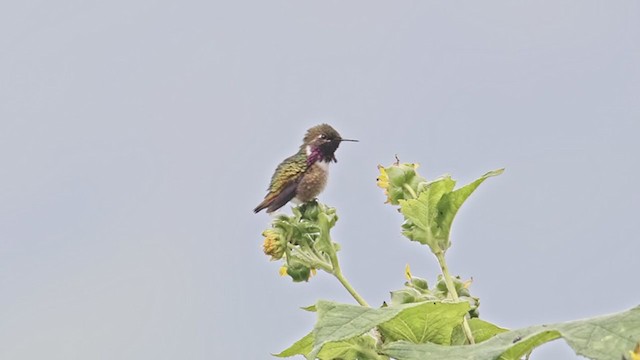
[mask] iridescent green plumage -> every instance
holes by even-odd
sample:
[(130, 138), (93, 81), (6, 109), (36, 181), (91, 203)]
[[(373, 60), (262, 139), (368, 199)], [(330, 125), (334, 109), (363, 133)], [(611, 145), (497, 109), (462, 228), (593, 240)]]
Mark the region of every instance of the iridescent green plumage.
[(272, 177), (268, 190), (270, 194), (276, 194), (280, 192), (286, 184), (302, 175), (307, 170), (307, 156), (302, 148), (298, 153), (286, 159), (278, 165)]

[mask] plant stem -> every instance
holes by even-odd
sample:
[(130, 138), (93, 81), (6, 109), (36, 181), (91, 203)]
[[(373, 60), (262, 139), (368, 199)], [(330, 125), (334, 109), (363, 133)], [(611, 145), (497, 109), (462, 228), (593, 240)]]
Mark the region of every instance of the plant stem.
[(305, 261), (309, 265), (314, 268), (322, 270), (332, 274), (333, 269), (332, 265), (324, 260), (318, 253), (314, 251), (309, 253), (303, 251), (299, 251), (290, 243), (287, 248), (288, 251), (287, 255), (289, 258), (293, 256)]
[(333, 262), (333, 274), (343, 286), (361, 306), (370, 307), (368, 303), (360, 296), (347, 280), (342, 273), (339, 265), (336, 258)]
[(417, 198), (417, 195), (415, 191), (409, 185), (405, 183), (403, 186), (412, 196), (414, 199)]
[[(444, 254), (444, 252), (440, 251), (435, 253), (441, 269), (445, 282), (448, 292), (454, 301), (460, 301), (452, 278), (448, 270), (448, 268)], [(470, 344), (476, 344), (472, 334), (466, 315), (463, 318), (462, 327), (467, 339)]]

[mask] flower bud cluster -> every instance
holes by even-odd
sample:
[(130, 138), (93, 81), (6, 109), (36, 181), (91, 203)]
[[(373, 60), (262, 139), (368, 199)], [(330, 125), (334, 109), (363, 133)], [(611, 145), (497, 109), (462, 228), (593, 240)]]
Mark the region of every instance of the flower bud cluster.
[(394, 205), (398, 205), (400, 200), (413, 199), (426, 184), (426, 179), (418, 175), (416, 171), (419, 165), (415, 163), (395, 163), (386, 168), (379, 164), (378, 167), (380, 174), (377, 180), (377, 185), (384, 190), (387, 197), (386, 203)]
[[(407, 268), (406, 275), (408, 281), (404, 284), (405, 288), (391, 292), (391, 306), (403, 304), (429, 301), (442, 302), (450, 301), (450, 295), (443, 277), (440, 275), (434, 288), (429, 288), (428, 283), (425, 279), (413, 276)], [(472, 296), (469, 291), (472, 280), (463, 281), (458, 277), (454, 277), (453, 282), (460, 300), (469, 302), (470, 306), (469, 317), (479, 317), (479, 298)]]
[(263, 247), (264, 252), (272, 261), (283, 260), (283, 264), (280, 273), (289, 276), (295, 282), (308, 281), (317, 269), (332, 271), (332, 258), (337, 250), (337, 244), (330, 242), (329, 231), (335, 224), (338, 218), (334, 208), (328, 207), (315, 201), (312, 201), (293, 208), (293, 215), (280, 215), (273, 220), (270, 228), (266, 229), (262, 234), (264, 238)]
[(275, 227), (274, 228), (266, 229), (262, 234), (264, 237), (263, 248), (264, 254), (270, 256), (272, 261), (281, 259), (284, 255), (286, 248), (286, 239), (281, 228)]
[(404, 215), (404, 222), (402, 226), (402, 232), (408, 239), (428, 246), (436, 256), (443, 255), (451, 245), (450, 240), (450, 232), (453, 221), (459, 209), (466, 200), (482, 182), (488, 178), (502, 173), (503, 169), (494, 170), (486, 173), (474, 181), (455, 190), (456, 181), (446, 174), (429, 182), (417, 173), (418, 164), (409, 163), (395, 163), (388, 167), (378, 166), (380, 173), (377, 183), (384, 191), (387, 198), (386, 203), (399, 206), (399, 211)]

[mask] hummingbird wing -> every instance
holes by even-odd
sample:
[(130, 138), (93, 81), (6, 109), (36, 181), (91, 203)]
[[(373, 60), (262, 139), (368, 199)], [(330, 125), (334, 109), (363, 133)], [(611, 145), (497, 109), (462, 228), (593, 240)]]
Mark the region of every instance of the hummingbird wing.
[(298, 184), (307, 168), (306, 158), (306, 154), (299, 153), (286, 159), (278, 165), (274, 174), (272, 177), (268, 192), (264, 200), (253, 210), (256, 213), (266, 208), (268, 213), (270, 213), (280, 208), (295, 197)]
[[(298, 181), (290, 181), (283, 187), (279, 193), (274, 193), (269, 195), (274, 195), (265, 199), (261, 205), (265, 204), (263, 208), (267, 207), (266, 208), (267, 214), (277, 210), (283, 206), (295, 197), (298, 184)], [(255, 212), (260, 211), (259, 206), (257, 211), (254, 209)]]

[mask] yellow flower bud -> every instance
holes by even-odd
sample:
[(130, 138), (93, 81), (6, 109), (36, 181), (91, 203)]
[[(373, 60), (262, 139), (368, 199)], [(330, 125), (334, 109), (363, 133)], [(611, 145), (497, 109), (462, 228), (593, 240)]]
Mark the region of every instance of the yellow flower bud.
[(383, 189), (386, 197), (388, 199), (384, 202), (388, 204), (391, 200), (389, 194), (389, 178), (385, 168), (381, 165), (378, 165), (378, 170), (379, 168), (380, 173), (379, 177), (375, 180), (377, 180), (377, 186)]
[(640, 341), (636, 346), (634, 350), (629, 352), (627, 360), (640, 360)]
[(279, 271), (279, 275), (282, 276), (286, 276), (287, 274), (287, 267), (283, 265), (283, 266), (280, 267)]
[(412, 276), (410, 268), (410, 266), (407, 262), (405, 269), (405, 279), (406, 277), (407, 281), (411, 281), (412, 280)]
[(263, 245), (263, 250), (266, 255), (271, 256), (271, 260), (278, 260), (283, 257), (286, 245), (281, 237), (279, 232), (274, 229), (267, 229), (261, 234), (265, 237)]

